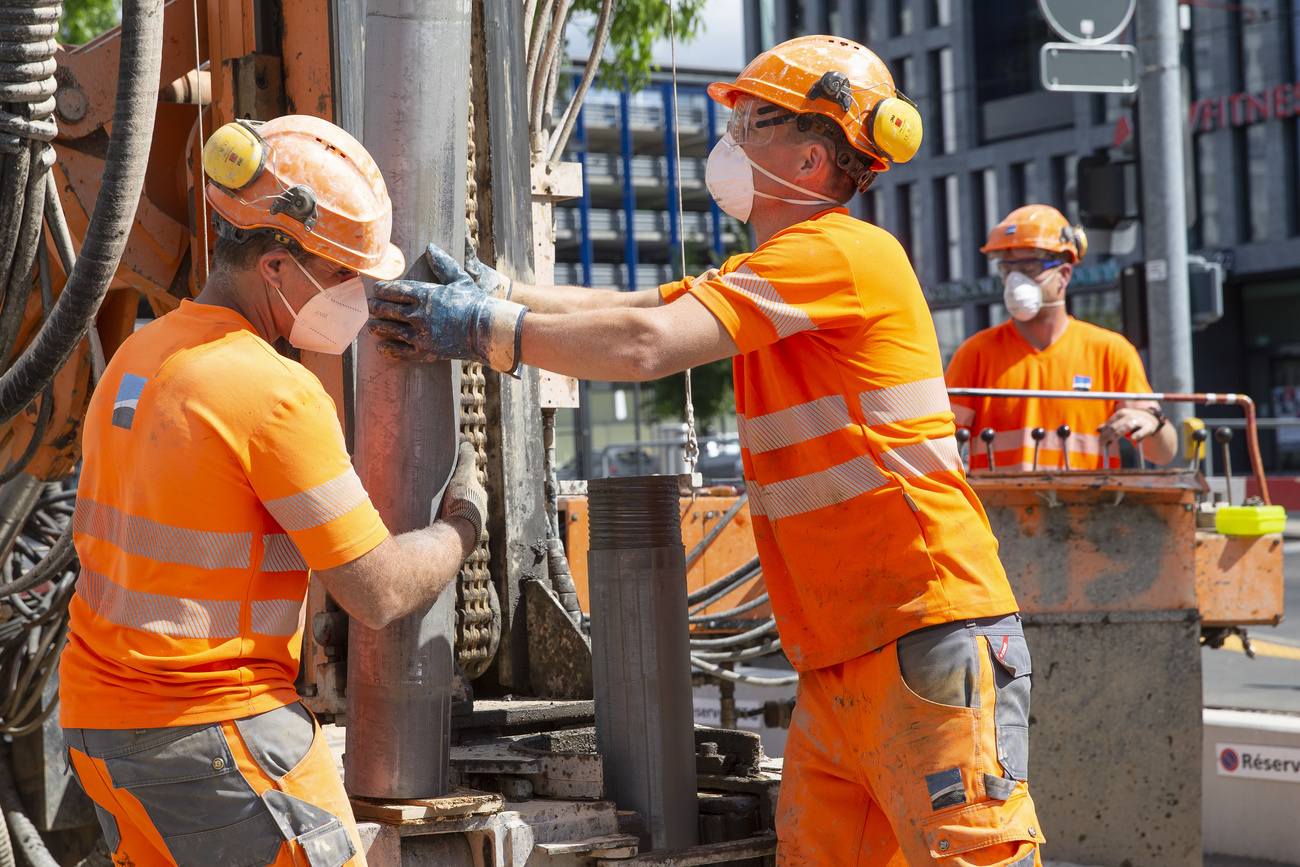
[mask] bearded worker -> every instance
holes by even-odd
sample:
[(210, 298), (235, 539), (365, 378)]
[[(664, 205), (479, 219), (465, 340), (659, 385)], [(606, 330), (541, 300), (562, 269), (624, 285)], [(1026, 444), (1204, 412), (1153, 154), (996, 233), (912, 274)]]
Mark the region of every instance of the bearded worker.
[[(996, 266), (1004, 283), (1004, 301), (1011, 319), (974, 335), (961, 345), (949, 363), (946, 378), (948, 387), (1131, 392), (1152, 392), (1136, 349), (1121, 334), (1069, 317), (1065, 305), (1066, 290), (1075, 267), (1087, 252), (1086, 236), (1049, 205), (1030, 205), (1014, 210), (991, 230), (986, 245), (980, 248)], [(953, 401), (957, 424), (972, 429), (971, 469), (989, 468), (986, 450), (975, 446), (980, 431), (993, 429), (992, 450), (996, 469), (1066, 468), (1077, 469), (1119, 468), (1118, 440), (1124, 437), (1141, 444), (1144, 459), (1165, 465), (1176, 455), (1177, 435), (1155, 401), (1051, 400), (1035, 398), (955, 397)], [(1057, 433), (1061, 424), (1071, 429), (1064, 442)], [(1033, 429), (1042, 428), (1042, 441), (1033, 440)]]
[(206, 142), (202, 157), (217, 240), (209, 278), (199, 296), (137, 331), (115, 352), (88, 406), (73, 537), (81, 565), (60, 672), (61, 720), (74, 771), (95, 806), (106, 841), (117, 865), (292, 865), (364, 867), (365, 858), (347, 795), (323, 735), (296, 692), (309, 568), (345, 611), (373, 629), (428, 606), (450, 585), (481, 532), (486, 498), (475, 473), (472, 447), (464, 445), (437, 523), (392, 537), (353, 469), (334, 404), (316, 376), (271, 346), (282, 337), (296, 348), (338, 354), (349, 346), (367, 318), (361, 274), (391, 279), (404, 271), (403, 254), (389, 242), (392, 206), (375, 162), (355, 139), (332, 123), (289, 115), (263, 124), (227, 124)]
[(754, 227), (758, 247), (715, 270), (649, 291), (627, 293), (516, 284), (483, 268), (468, 276), (439, 250), (428, 251), (441, 283), (377, 283), (370, 326), (388, 355), (403, 359), (475, 358), (508, 372), (522, 362), (589, 380), (646, 381), (733, 356), (736, 401), (755, 538), (783, 646), (800, 675), (798, 703), (787, 746), (778, 820), (778, 862), (785, 865), (943, 864), (1030, 867), (1042, 838), (1027, 787), (1029, 658), (1015, 604), (984, 512), (963, 476), (932, 318), (905, 252), (887, 232), (851, 217), (843, 204), (892, 164), (912, 158), (920, 143), (920, 118), (878, 58), (863, 46), (834, 36), (806, 36), (782, 44), (754, 59), (733, 83), (714, 83), (709, 95), (733, 112), (729, 130), (710, 155), (705, 180), (722, 210)]

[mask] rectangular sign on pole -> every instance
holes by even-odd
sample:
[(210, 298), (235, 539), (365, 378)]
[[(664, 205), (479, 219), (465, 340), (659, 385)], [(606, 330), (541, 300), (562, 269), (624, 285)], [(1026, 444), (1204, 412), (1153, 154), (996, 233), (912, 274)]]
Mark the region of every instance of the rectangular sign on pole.
[(1105, 93), (1132, 93), (1138, 89), (1138, 61), (1136, 49), (1129, 45), (1078, 45), (1070, 43), (1045, 43), (1040, 51), (1040, 69), (1043, 86), (1050, 91)]

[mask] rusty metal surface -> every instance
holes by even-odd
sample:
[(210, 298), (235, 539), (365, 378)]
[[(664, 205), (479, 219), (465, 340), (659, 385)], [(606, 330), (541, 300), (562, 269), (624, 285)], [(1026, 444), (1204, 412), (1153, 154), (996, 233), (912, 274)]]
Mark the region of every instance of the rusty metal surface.
[(1283, 618), (1283, 581), (1282, 534), (1277, 533), (1256, 537), (1229, 536), (1201, 530), (1195, 532), (1195, 578), (1200, 611), (1205, 626), (1277, 624)]
[[(692, 565), (687, 574), (687, 594), (725, 575), (752, 559), (756, 552), (748, 504), (745, 504), (700, 558)], [(589, 534), (587, 498), (579, 496), (560, 497), (561, 528), (566, 537), (566, 550), (579, 601), (584, 612), (590, 612), (587, 566), (587, 554)], [(689, 497), (680, 498), (682, 543), (689, 553), (736, 502), (737, 496), (699, 496), (694, 501)], [(700, 612), (704, 614), (728, 610), (761, 595), (767, 589), (761, 578), (744, 583)], [(745, 617), (761, 620), (771, 616), (771, 607), (765, 604), (745, 613)]]
[(1184, 610), (1197, 608), (1196, 583), (1193, 565), (1194, 497), (1204, 484), (1197, 476), (1176, 472), (1111, 472), (1053, 473), (973, 473), (970, 482), (983, 504), (999, 544), (999, 554), (1022, 610), (1027, 613), (1077, 613)]
[(592, 664), (591, 648), (587, 640), (540, 578), (530, 578), (521, 582), (527, 628), (529, 675), (533, 693), (540, 696), (571, 700), (589, 700), (593, 698)]

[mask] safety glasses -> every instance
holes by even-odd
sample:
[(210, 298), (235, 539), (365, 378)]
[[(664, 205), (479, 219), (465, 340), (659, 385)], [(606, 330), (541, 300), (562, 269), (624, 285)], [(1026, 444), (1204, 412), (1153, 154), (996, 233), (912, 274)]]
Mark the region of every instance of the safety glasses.
[(796, 120), (799, 115), (782, 107), (769, 104), (755, 98), (737, 100), (727, 129), (732, 140), (738, 145), (761, 146), (771, 143), (775, 127)]
[(1064, 264), (1062, 260), (1051, 260), (1033, 259), (1011, 260), (1002, 259), (998, 261), (997, 268), (1000, 276), (1005, 277), (1014, 271), (1021, 273), (1035, 280), (1047, 271)]

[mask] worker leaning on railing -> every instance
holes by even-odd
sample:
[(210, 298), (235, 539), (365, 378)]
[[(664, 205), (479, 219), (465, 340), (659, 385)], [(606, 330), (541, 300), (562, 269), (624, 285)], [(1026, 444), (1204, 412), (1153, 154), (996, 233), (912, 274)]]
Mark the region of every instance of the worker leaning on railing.
[(453, 580), (481, 530), (486, 498), (478, 484), (471, 447), (449, 483), (441, 520), (426, 528), (391, 537), (351, 465), (334, 404), (316, 376), (271, 347), (280, 338), (301, 349), (339, 354), (367, 320), (361, 273), (388, 279), (403, 272), (403, 256), (389, 241), (392, 208), (379, 169), (358, 142), (335, 125), (310, 117), (286, 116), (259, 127), (229, 123), (205, 143), (203, 159), (217, 240), (209, 279), (199, 296), (131, 335), (113, 356), (89, 405), (73, 532), (81, 568), (60, 670), (61, 719), (74, 771), (93, 801), (115, 864), (364, 866), (365, 858), (346, 793), (323, 735), (295, 693), (309, 568), (347, 612), (372, 628), (429, 605)]
[[(982, 252), (995, 262), (1004, 283), (1004, 300), (1011, 319), (972, 336), (957, 350), (945, 371), (948, 387), (1152, 392), (1135, 348), (1119, 334), (1070, 317), (1065, 310), (1066, 289), (1073, 269), (1087, 251), (1086, 237), (1080, 227), (1072, 227), (1056, 209), (1045, 205), (1030, 205), (1015, 210), (992, 229)], [(1070, 469), (1118, 468), (1118, 438), (1125, 437), (1143, 444), (1144, 459), (1163, 465), (1174, 458), (1178, 442), (1174, 426), (1166, 422), (1157, 402), (1056, 401), (1027, 398), (953, 397), (952, 402), (957, 424), (971, 429), (970, 469), (989, 468), (985, 448), (977, 444), (981, 431), (994, 430), (992, 449), (997, 470), (1033, 469), (1037, 444), (1037, 468), (1066, 466), (1059, 429), (1063, 424), (1071, 430), (1065, 441)], [(1046, 434), (1040, 445), (1031, 437), (1034, 428), (1043, 428)]]
[(649, 291), (622, 293), (567, 287), (513, 286), (486, 268), (463, 272), (440, 250), (428, 254), (441, 283), (379, 282), (370, 306), (381, 351), (409, 360), (472, 357), (509, 372), (521, 362), (588, 379), (626, 381), (652, 379), (732, 356), (742, 455), (757, 547), (784, 649), (800, 673), (799, 700), (786, 751), (777, 829), (780, 865), (977, 864), (986, 867), (1034, 865), (1042, 836), (1027, 789), (1029, 658), (1014, 601), (985, 514), (962, 472), (932, 319), (906, 253), (886, 231), (854, 219), (842, 205), (894, 162), (906, 162), (920, 145), (920, 119), (876, 56), (858, 44), (831, 36), (807, 36), (780, 45), (754, 59), (734, 83), (713, 83), (709, 95), (734, 111), (728, 132), (709, 157), (705, 181), (724, 212), (754, 225), (758, 247), (702, 274)]

